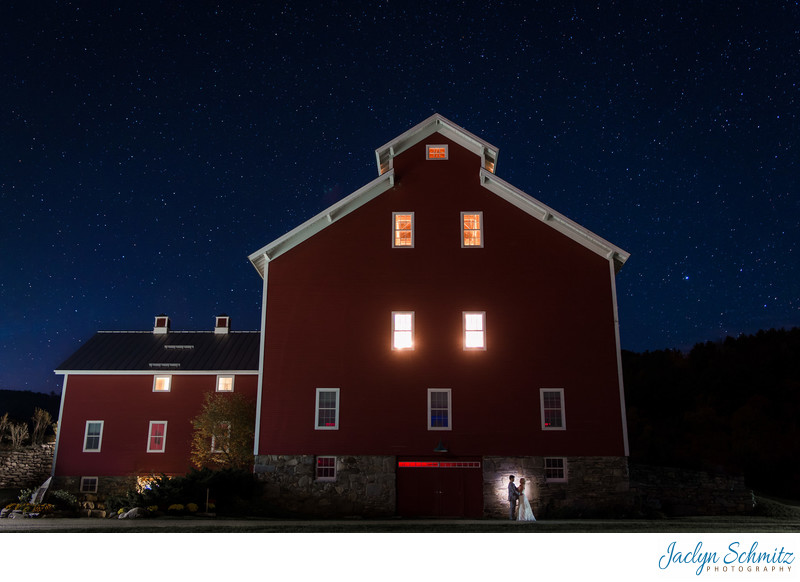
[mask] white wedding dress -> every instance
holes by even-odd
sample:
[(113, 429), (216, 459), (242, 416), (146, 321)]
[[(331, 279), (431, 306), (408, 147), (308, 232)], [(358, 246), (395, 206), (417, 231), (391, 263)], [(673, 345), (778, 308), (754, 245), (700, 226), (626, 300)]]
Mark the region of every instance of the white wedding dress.
[(517, 521), (536, 521), (529, 502), (524, 489), (521, 489), (520, 494)]

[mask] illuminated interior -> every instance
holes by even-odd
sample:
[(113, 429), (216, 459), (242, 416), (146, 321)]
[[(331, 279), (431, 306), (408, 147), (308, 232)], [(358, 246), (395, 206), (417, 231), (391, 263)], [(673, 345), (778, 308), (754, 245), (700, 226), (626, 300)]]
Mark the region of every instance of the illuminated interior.
[(413, 348), (413, 312), (395, 312), (392, 314), (393, 320), (393, 349), (401, 350)]
[(408, 213), (404, 214), (396, 213), (394, 216), (394, 247), (413, 247), (413, 214)]
[(464, 213), (463, 216), (462, 230), (463, 234), (463, 246), (467, 246), (478, 247), (482, 246), (481, 225), (481, 214), (468, 214)]
[(485, 349), (485, 331), (484, 326), (485, 313), (481, 312), (464, 312), (465, 349)]
[(432, 160), (439, 159), (448, 159), (448, 150), (447, 145), (428, 145), (426, 149), (426, 159)]
[(170, 392), (170, 384), (171, 376), (156, 376), (154, 382), (154, 391), (159, 392)]

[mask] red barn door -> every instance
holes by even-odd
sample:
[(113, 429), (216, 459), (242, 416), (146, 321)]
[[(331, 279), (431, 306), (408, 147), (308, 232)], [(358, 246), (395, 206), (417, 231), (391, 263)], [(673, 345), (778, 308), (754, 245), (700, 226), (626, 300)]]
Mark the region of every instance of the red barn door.
[(397, 512), (402, 517), (461, 517), (478, 518), (482, 517), (483, 507), (482, 491), (483, 481), (480, 461), (470, 460), (424, 460), (416, 459), (398, 459), (397, 478)]

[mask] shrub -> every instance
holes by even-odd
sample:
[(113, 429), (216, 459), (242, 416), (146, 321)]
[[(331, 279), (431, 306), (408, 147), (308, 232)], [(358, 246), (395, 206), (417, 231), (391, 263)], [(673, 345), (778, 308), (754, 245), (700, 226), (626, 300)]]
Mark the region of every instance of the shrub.
[(31, 443), (35, 445), (39, 445), (43, 443), (45, 435), (52, 422), (52, 417), (50, 413), (42, 409), (37, 407), (32, 418), (33, 424), (33, 433), (31, 437)]
[(56, 490), (49, 492), (48, 497), (58, 509), (72, 510), (76, 510), (80, 507), (76, 496), (64, 490)]
[(11, 439), (13, 448), (20, 448), (26, 439), (27, 440), (29, 435), (28, 426), (26, 423), (11, 423), (8, 428), (8, 432)]

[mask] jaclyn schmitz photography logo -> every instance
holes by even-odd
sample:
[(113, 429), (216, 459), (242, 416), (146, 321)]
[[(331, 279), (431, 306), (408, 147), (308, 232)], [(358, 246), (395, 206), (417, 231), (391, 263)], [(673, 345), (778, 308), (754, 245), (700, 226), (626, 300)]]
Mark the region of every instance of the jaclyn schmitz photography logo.
[(677, 541), (672, 541), (658, 560), (658, 567), (662, 570), (678, 570), (690, 566), (694, 567), (696, 575), (740, 572), (790, 574), (795, 558), (795, 552), (782, 545), (773, 544), (769, 546), (759, 545), (758, 540), (751, 543), (731, 542), (722, 549), (706, 548), (701, 540), (694, 545), (680, 546)]

